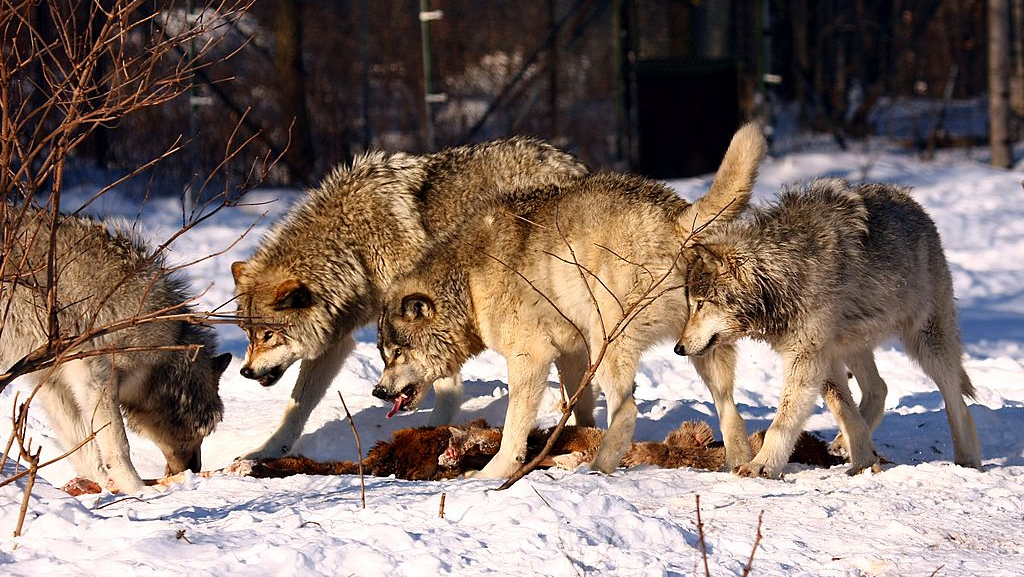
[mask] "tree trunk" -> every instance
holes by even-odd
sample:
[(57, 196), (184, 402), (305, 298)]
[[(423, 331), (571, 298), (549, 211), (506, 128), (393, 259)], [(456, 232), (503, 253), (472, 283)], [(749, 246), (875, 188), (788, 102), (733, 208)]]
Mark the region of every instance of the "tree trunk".
[(793, 81), (793, 95), (798, 105), (798, 121), (800, 129), (807, 129), (811, 126), (809, 109), (814, 109), (808, 106), (810, 100), (809, 89), (809, 80), (812, 76), (812, 61), (809, 38), (810, 22), (808, 7), (805, 0), (797, 0), (791, 3), (791, 31), (793, 39), (793, 62), (795, 66), (795, 71), (792, 75)]
[[(1013, 44), (1011, 87), (1011, 108), (1018, 119), (1018, 131), (1020, 119), (1024, 116), (1024, 0), (1012, 0)], [(1018, 132), (1017, 137), (1022, 137)]]
[(275, 66), (278, 78), (279, 104), (285, 125), (291, 125), (290, 142), (285, 159), (288, 182), (306, 184), (311, 180), (312, 162), (313, 158), (308, 114), (305, 99), (305, 72), (302, 59), (302, 0), (278, 0), (277, 7)]
[(988, 0), (988, 44), (989, 112), (991, 161), (992, 165), (1007, 168), (1012, 165), (1012, 154), (1010, 144), (1009, 80), (1010, 76), (1010, 25), (1009, 0)]

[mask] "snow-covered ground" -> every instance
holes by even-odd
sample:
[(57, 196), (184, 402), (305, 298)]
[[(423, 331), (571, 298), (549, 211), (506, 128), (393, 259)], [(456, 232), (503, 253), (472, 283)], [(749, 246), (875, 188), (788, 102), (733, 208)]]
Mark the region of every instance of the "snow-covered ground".
[[(847, 477), (841, 467), (828, 470), (791, 465), (783, 480), (743, 479), (730, 474), (692, 470), (625, 469), (608, 476), (576, 471), (536, 471), (505, 492), (493, 481), (412, 482), (386, 478), (366, 478), (366, 508), (361, 508), (359, 478), (302, 476), (272, 480), (221, 476), (190, 479), (163, 493), (127, 498), (107, 494), (71, 498), (55, 489), (74, 474), (64, 462), (47, 469), (31, 500), (24, 536), (11, 538), (21, 499), (21, 487), (0, 488), (0, 571), (5, 575), (270, 575), (704, 575), (697, 519), (698, 496), (710, 575), (740, 575), (753, 550), (752, 575), (1020, 575), (1024, 570), (1024, 179), (1024, 166), (1011, 171), (993, 169), (957, 150), (927, 164), (878, 143), (845, 153), (823, 148), (766, 160), (756, 189), (759, 199), (771, 198), (781, 185), (823, 175), (909, 184), (939, 225), (954, 277), (968, 369), (979, 394), (971, 409), (981, 437), (984, 472), (951, 465), (951, 442), (939, 392), (894, 344), (877, 351), (878, 365), (889, 386), (886, 415), (874, 438), (889, 463), (881, 473)], [(426, 424), (431, 401), (420, 411), (384, 420), (385, 406), (369, 394), (381, 368), (371, 328), (359, 332), (360, 344), (312, 417), (295, 451), (320, 459), (355, 459), (357, 449), (337, 393), (343, 393), (365, 448), (399, 428)], [(665, 344), (646, 354), (637, 378), (638, 438), (658, 440), (684, 420), (706, 419), (718, 430), (711, 398), (689, 363)], [(294, 368), (269, 390), (239, 376), (237, 357), (221, 382), (226, 418), (203, 446), (204, 468), (219, 469), (274, 430), (298, 370)], [(177, 259), (222, 250), (266, 209), (269, 213), (237, 247), (188, 271), (208, 308), (227, 302), (233, 289), (228, 264), (252, 253), (263, 230), (287, 208), (287, 202), (227, 211), (173, 245)], [(742, 345), (736, 397), (750, 430), (768, 426), (780, 399), (777, 358), (762, 344)], [(464, 367), (467, 396), (461, 416), (502, 423), (508, 386), (503, 361), (487, 352)], [(181, 222), (172, 203), (153, 202), (142, 221), (153, 238), (163, 238)], [(160, 476), (164, 463), (153, 446), (133, 436), (132, 457), (144, 477)], [(41, 410), (32, 421), (34, 440), (44, 444), (44, 458), (58, 452)], [(245, 339), (236, 327), (220, 326), (222, 347), (241, 356)], [(831, 439), (837, 425), (821, 406), (806, 426)], [(14, 387), (0, 394), (0, 439), (7, 440)], [(672, 182), (682, 195), (696, 199), (710, 184), (707, 177)], [(137, 210), (112, 197), (96, 208), (133, 215)], [(553, 394), (538, 423), (546, 426), (556, 421)], [(759, 522), (762, 539), (753, 551)]]

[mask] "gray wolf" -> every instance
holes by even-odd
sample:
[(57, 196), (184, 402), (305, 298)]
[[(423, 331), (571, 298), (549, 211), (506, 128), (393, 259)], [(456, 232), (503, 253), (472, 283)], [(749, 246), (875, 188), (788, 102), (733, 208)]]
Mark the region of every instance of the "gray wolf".
[[(460, 225), (465, 212), (508, 191), (528, 187), (561, 184), (589, 173), (586, 167), (574, 157), (536, 139), (517, 137), (444, 150), (430, 155), (374, 152), (356, 158), (350, 167), (338, 167), (273, 229), (250, 260), (232, 264), (241, 325), (250, 339), (241, 373), (265, 386), (273, 385), (294, 362), (302, 360), (289, 404), (276, 431), (245, 458), (278, 457), (289, 453), (309, 417), (354, 346), (353, 331), (377, 319), (381, 298), (393, 279), (415, 265), (432, 243)], [(462, 388), (457, 373), (435, 381), (436, 405), (431, 417), (431, 424), (450, 423), (461, 404)]]
[(414, 271), (394, 282), (386, 297), (378, 331), (379, 347), (386, 366), (373, 394), (401, 405), (416, 402), (430, 381), (456, 372), (467, 359), (488, 347), (503, 355), (509, 368), (509, 400), (500, 450), (475, 476), (497, 479), (512, 474), (525, 459), (527, 440), (553, 362), (568, 383), (580, 383), (589, 364), (603, 351), (594, 379), (606, 396), (609, 426), (590, 467), (608, 473), (616, 468), (631, 442), (637, 410), (631, 393), (639, 355), (655, 343), (677, 336), (684, 320), (683, 271), (677, 260), (683, 243), (738, 215), (747, 203), (765, 144), (757, 126), (748, 125), (736, 134), (708, 194), (691, 204), (663, 184), (635, 176), (607, 173), (597, 174), (559, 187), (506, 198), (471, 218), (473, 223), (430, 251)]
[[(904, 188), (882, 184), (853, 185), (840, 179), (819, 179), (802, 188), (783, 191), (777, 204), (751, 210), (747, 218), (709, 231), (698, 246), (688, 248), (687, 321), (675, 351), (696, 358), (724, 348), (732, 359), (735, 341), (744, 336), (766, 341), (782, 357), (783, 389), (778, 412), (767, 432), (763, 447), (750, 462), (739, 465), (734, 471), (743, 476), (779, 477), (796, 437), (821, 393), (837, 418), (854, 473), (878, 462), (869, 437), (882, 418), (886, 388), (875, 366), (872, 349), (888, 338), (899, 337), (907, 353), (940, 388), (952, 433), (956, 464), (980, 468), (980, 452), (976, 429), (963, 397), (974, 398), (974, 388), (962, 365), (951, 278), (936, 226)], [(844, 365), (850, 368), (864, 394), (858, 411), (849, 392)]]
[[(28, 377), (41, 385), (37, 395), (60, 441), (68, 450), (97, 430), (96, 438), (70, 456), (77, 473), (121, 492), (137, 492), (144, 486), (130, 459), (125, 424), (156, 444), (166, 458), (168, 474), (186, 470), (201, 471), (201, 443), (222, 418), (223, 406), (218, 391), (219, 378), (232, 357), (227, 353), (217, 356), (213, 331), (180, 319), (139, 324), (104, 334), (72, 348), (69, 353), (105, 352), (61, 363), (54, 369), (35, 372)], [(190, 295), (182, 280), (168, 273), (162, 256), (152, 254), (134, 234), (86, 217), (61, 216), (56, 238), (57, 274), (55, 281), (59, 328), (63, 336), (76, 335), (126, 319), (164, 311), (168, 314), (191, 314)], [(19, 219), (16, 208), (8, 205), (3, 227), (10, 240), (4, 258), (3, 302), (11, 304), (0, 329), (0, 365), (7, 368), (47, 341), (46, 299), (49, 220), (45, 212), (32, 210)]]

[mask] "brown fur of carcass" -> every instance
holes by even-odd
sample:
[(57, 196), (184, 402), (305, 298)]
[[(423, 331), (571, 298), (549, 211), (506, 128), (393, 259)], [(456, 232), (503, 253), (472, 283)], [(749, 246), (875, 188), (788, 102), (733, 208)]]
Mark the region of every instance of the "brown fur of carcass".
[[(468, 471), (481, 469), (497, 451), (501, 438), (501, 429), (490, 427), (481, 419), (462, 426), (425, 427), (402, 429), (394, 432), (391, 440), (378, 442), (363, 461), (363, 474), (413, 480), (438, 480), (459, 477)], [(724, 465), (724, 447), (714, 440), (711, 428), (705, 422), (691, 421), (683, 424), (661, 442), (645, 441), (633, 443), (621, 462), (623, 467), (650, 466), (665, 468), (689, 467), (717, 471)], [(316, 461), (300, 455), (251, 462), (251, 471), (242, 474), (263, 478), (283, 477), (297, 474), (330, 475), (359, 474), (359, 463), (350, 461)], [(590, 461), (596, 452), (604, 432), (597, 428), (567, 426), (562, 432), (542, 466), (556, 466), (571, 469)], [(827, 468), (842, 463), (842, 459), (829, 453), (827, 443), (810, 433), (802, 432), (790, 461)], [(531, 459), (541, 451), (551, 431), (536, 429), (529, 436), (527, 458)], [(753, 453), (760, 449), (765, 432), (759, 431), (750, 437)]]

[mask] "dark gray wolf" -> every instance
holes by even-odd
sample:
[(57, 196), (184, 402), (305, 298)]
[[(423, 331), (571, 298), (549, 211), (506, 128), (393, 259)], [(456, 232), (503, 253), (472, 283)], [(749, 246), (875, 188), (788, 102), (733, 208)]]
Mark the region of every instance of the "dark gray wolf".
[(509, 401), (500, 450), (476, 476), (494, 479), (512, 474), (525, 459), (527, 439), (553, 362), (569, 383), (576, 384), (609, 338), (594, 379), (606, 395), (609, 427), (590, 466), (605, 473), (617, 468), (632, 439), (637, 412), (632, 393), (637, 362), (644, 351), (657, 342), (677, 336), (685, 320), (679, 312), (685, 309), (683, 269), (677, 260), (683, 243), (736, 216), (746, 206), (765, 144), (756, 125), (738, 131), (708, 194), (691, 205), (663, 184), (633, 176), (603, 173), (552, 189), (507, 198), (472, 218), (472, 224), (430, 251), (414, 271), (394, 282), (386, 297), (379, 327), (379, 347), (386, 366), (373, 394), (401, 405), (417, 402), (431, 381), (457, 372), (465, 360), (487, 347), (502, 353), (509, 367)]
[[(955, 463), (980, 468), (980, 452), (976, 429), (963, 397), (974, 397), (974, 388), (963, 367), (951, 278), (935, 224), (903, 188), (880, 184), (854, 185), (839, 179), (821, 179), (800, 190), (783, 191), (776, 205), (753, 209), (748, 218), (711, 230), (697, 247), (688, 249), (688, 319), (675, 351), (695, 358), (725, 349), (732, 358), (735, 341), (746, 336), (765, 341), (783, 358), (783, 390), (777, 415), (767, 432), (764, 446), (751, 461), (736, 467), (738, 475), (778, 478), (819, 393), (837, 416), (854, 473), (877, 463), (869, 435), (882, 419), (886, 387), (875, 367), (872, 350), (887, 338), (898, 337), (910, 355), (938, 386), (943, 397), (953, 437)], [(844, 365), (850, 368), (864, 394), (858, 411), (849, 393)]]
[[(250, 261), (232, 264), (241, 324), (250, 339), (241, 374), (272, 386), (292, 363), (302, 359), (298, 378), (278, 429), (246, 458), (275, 458), (289, 452), (313, 410), (354, 346), (353, 331), (378, 317), (382, 295), (395, 277), (411, 269), (435, 240), (453, 231), (462, 221), (465, 212), (507, 192), (529, 187), (563, 184), (587, 174), (587, 168), (574, 157), (540, 141), (520, 137), (449, 149), (425, 156), (376, 152), (356, 158), (351, 167), (339, 167), (274, 227)], [(431, 424), (450, 423), (461, 404), (462, 388), (457, 373), (433, 383), (437, 398)]]
[[(124, 423), (155, 443), (167, 460), (167, 474), (201, 469), (201, 443), (222, 418), (223, 406), (218, 393), (218, 380), (232, 357), (227, 353), (217, 356), (215, 338), (211, 330), (179, 319), (143, 324), (105, 334), (72, 349), (70, 353), (108, 350), (112, 352), (64, 362), (51, 371), (34, 372), (29, 378), (42, 383), (38, 396), (62, 444), (69, 449), (98, 429), (97, 437), (70, 456), (77, 473), (121, 492), (137, 492), (144, 486), (130, 458)], [(190, 295), (181, 279), (168, 275), (162, 257), (154, 257), (139, 240), (127, 232), (111, 231), (105, 223), (82, 217), (61, 217), (56, 239), (58, 319), (62, 336), (74, 335), (137, 316), (166, 310), (168, 314), (191, 314)], [(49, 219), (44, 212), (31, 211), (20, 219), (15, 217), (15, 209), (8, 205), (4, 227), (11, 241), (5, 256), (2, 301), (11, 305), (0, 330), (0, 363), (5, 369), (47, 341), (46, 304)], [(159, 347), (185, 347), (189, 350), (163, 350)]]

